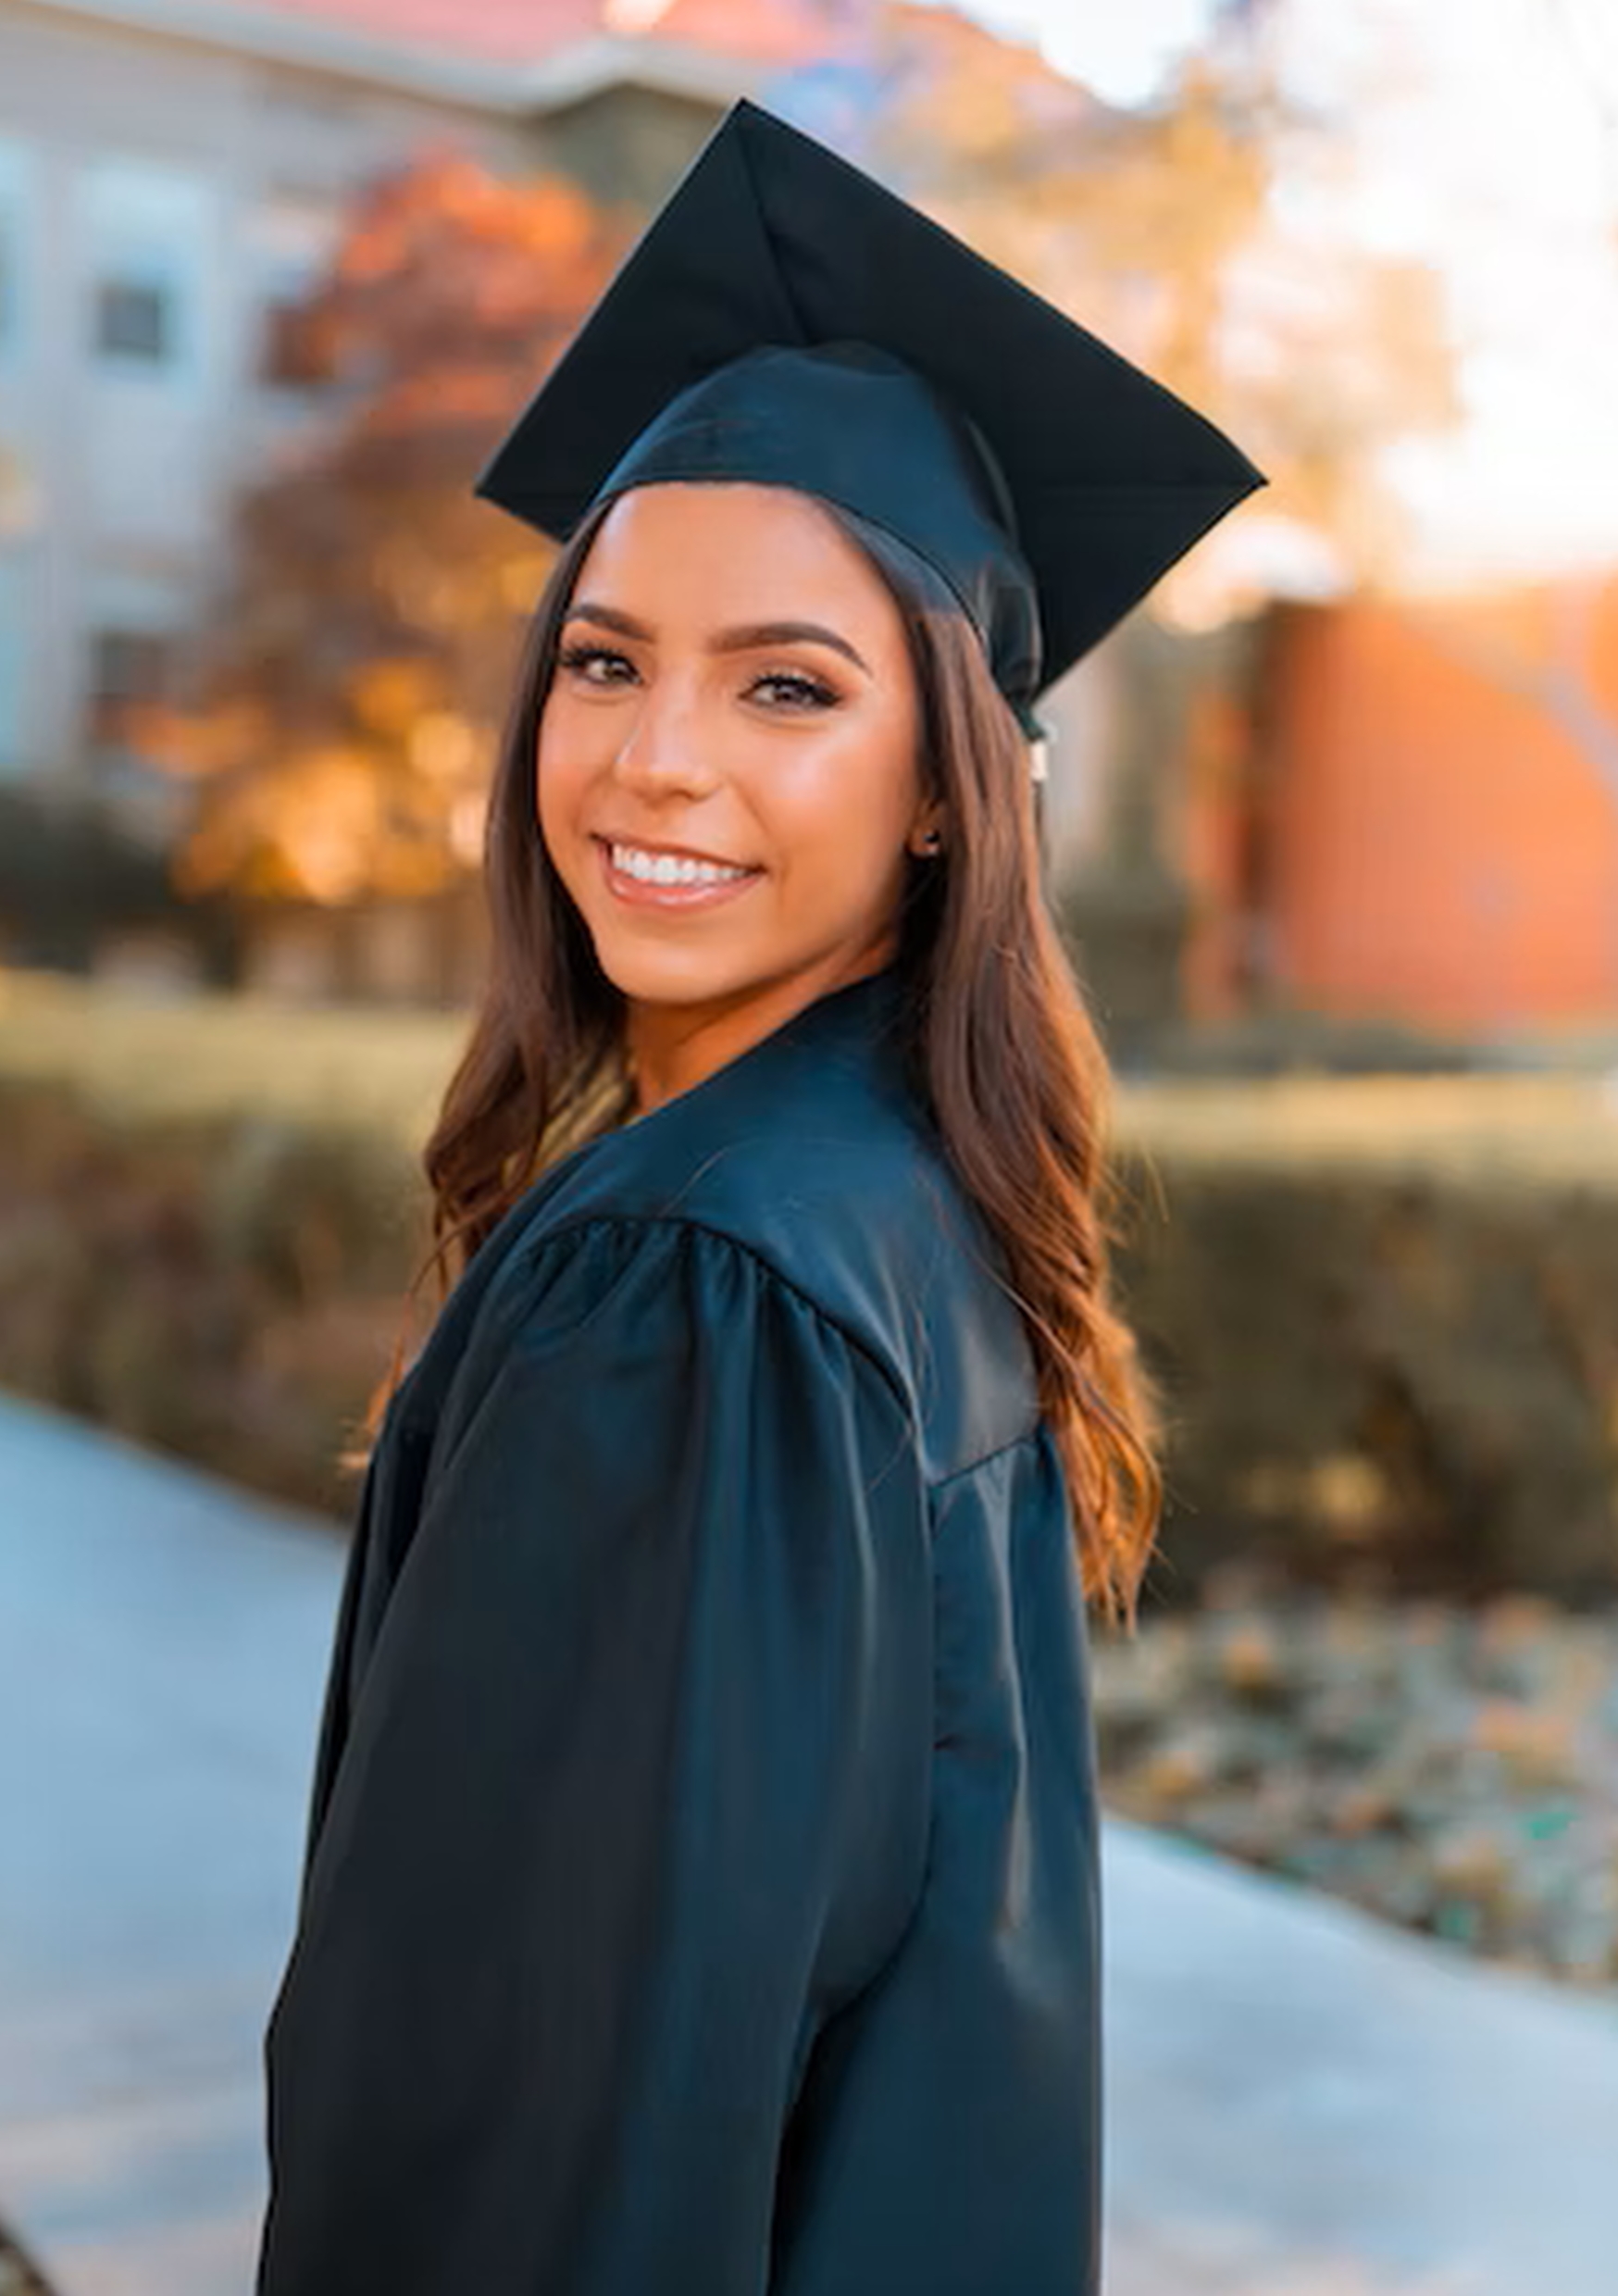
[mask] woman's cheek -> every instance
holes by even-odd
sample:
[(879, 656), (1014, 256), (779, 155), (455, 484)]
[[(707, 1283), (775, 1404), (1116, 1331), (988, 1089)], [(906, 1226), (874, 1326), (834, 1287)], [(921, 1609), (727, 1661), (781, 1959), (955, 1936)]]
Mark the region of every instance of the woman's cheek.
[(539, 746), (536, 773), (537, 805), (542, 831), (550, 842), (558, 840), (575, 830), (581, 803), (591, 778), (589, 751), (581, 730), (569, 723), (570, 714), (564, 710)]

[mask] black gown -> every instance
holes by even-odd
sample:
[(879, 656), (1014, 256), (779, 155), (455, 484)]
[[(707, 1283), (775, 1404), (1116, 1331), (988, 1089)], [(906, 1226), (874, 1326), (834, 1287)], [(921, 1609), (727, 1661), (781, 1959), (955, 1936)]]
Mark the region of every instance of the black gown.
[(298, 1928), (265, 2034), (271, 2190), (255, 2284), (262, 2296), (1090, 2296), (1100, 2288), (1099, 1848), (1084, 1612), (1055, 1448), (1039, 1415), (1020, 1319), (989, 1270), (995, 1255), (899, 1078), (892, 971), (838, 989), (683, 1095), (577, 1151), (527, 1192), (462, 1279), (386, 1418), (347, 1568), (320, 1735)]

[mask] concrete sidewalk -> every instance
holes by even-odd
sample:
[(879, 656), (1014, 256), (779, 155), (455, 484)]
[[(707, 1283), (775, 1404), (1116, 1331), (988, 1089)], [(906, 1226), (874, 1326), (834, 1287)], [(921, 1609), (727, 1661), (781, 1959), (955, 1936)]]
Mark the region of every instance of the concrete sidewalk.
[[(264, 2200), (260, 2039), (292, 1931), (308, 1777), (342, 1557), (330, 1531), (31, 1408), (0, 1404), (0, 2205), (68, 2296), (247, 2296)], [(1106, 1833), (1109, 2296), (1615, 2296), (1618, 2276), (1618, 2010), (1477, 1965), (1313, 1895), (1114, 1823)]]
[(259, 2040), (292, 1927), (307, 1783), (342, 1554), (330, 1532), (41, 1412), (0, 1402), (0, 2205), (68, 2296), (242, 2296), (264, 2201)]

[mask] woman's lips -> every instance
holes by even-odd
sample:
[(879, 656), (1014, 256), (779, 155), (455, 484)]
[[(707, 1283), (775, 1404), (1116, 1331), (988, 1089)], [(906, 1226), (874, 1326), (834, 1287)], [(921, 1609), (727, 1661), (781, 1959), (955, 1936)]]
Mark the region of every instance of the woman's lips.
[(610, 842), (599, 838), (595, 839), (607, 888), (614, 897), (630, 905), (666, 910), (709, 909), (742, 894), (765, 874), (761, 869), (750, 869), (746, 874), (716, 882), (656, 882), (632, 876), (614, 867)]

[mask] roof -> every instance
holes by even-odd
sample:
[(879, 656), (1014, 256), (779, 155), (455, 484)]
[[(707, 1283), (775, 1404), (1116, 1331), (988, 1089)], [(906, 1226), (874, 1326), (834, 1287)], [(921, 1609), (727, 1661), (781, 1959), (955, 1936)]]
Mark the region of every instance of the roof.
[[(836, 145), (839, 102), (861, 115), (940, 73), (997, 91), (990, 110), (1014, 101), (1032, 135), (1072, 127), (1075, 102), (1097, 115), (1105, 108), (1026, 44), (989, 30), (950, 0), (31, 0), (36, 7), (508, 116), (554, 111), (618, 85), (647, 86), (723, 109), (741, 94), (774, 102), (783, 82), (792, 85), (787, 109)], [(812, 116), (829, 103), (829, 119)]]
[(432, 47), (504, 62), (538, 63), (582, 42), (606, 38), (674, 44), (769, 65), (789, 65), (824, 51), (831, 27), (813, 0), (256, 0), (250, 8), (241, 0), (214, 0), (214, 12), (222, 29), (233, 16), (271, 12), (361, 31), (373, 39), (414, 48)]
[(725, 101), (766, 76), (820, 59), (844, 38), (850, 13), (827, 0), (35, 0), (67, 14), (469, 102), (503, 111), (544, 107), (628, 79)]

